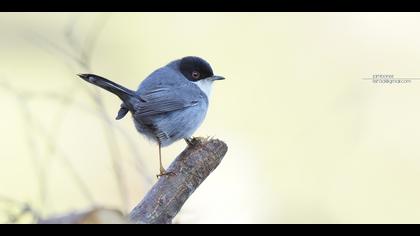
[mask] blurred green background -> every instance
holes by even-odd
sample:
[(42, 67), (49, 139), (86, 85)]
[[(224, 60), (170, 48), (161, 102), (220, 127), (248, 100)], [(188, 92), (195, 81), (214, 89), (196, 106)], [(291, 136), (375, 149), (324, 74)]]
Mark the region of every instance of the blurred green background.
[[(105, 205), (127, 212), (137, 203), (156, 180), (155, 175), (158, 171), (157, 147), (136, 132), (129, 116), (120, 121), (113, 120), (121, 102), (112, 95), (94, 88), (77, 77), (77, 73), (91, 72), (111, 79), (133, 89), (153, 70), (187, 54), (203, 57), (211, 63), (216, 74), (225, 76), (227, 80), (215, 84), (207, 117), (195, 136), (213, 136), (227, 142), (229, 150), (223, 162), (187, 202), (175, 221), (182, 223), (420, 223), (420, 152), (417, 147), (420, 140), (420, 81), (404, 84), (377, 84), (361, 79), (377, 74), (392, 74), (398, 77), (420, 77), (420, 13), (411, 13), (0, 13), (0, 105), (2, 112), (0, 127), (0, 222), (11, 221), (28, 203), (33, 212), (45, 216), (96, 205)], [(167, 166), (186, 145), (181, 141), (163, 150), (164, 162)], [(30, 216), (17, 217), (18, 222), (30, 222)]]

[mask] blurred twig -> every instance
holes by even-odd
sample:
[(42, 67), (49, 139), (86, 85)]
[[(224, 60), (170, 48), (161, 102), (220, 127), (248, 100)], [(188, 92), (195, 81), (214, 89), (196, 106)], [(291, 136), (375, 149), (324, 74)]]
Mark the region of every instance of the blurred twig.
[(107, 17), (110, 15), (102, 15), (95, 20), (91, 29), (88, 33), (88, 35), (85, 40), (84, 44), (85, 46), (81, 52), (82, 61), (87, 63), (85, 67), (90, 70), (91, 66), (93, 52), (96, 46), (96, 43), (109, 18)]
[[(124, 208), (124, 212), (129, 209), (128, 193), (124, 181), (119, 159), (120, 153), (115, 136), (113, 129), (109, 129), (108, 125), (104, 127), (104, 128), (109, 149), (113, 168)], [(79, 60), (77, 61), (81, 69), (87, 72), (91, 72), (91, 61), (93, 52), (98, 38), (100, 33), (105, 25), (107, 18), (102, 18), (101, 21), (97, 21), (91, 28), (85, 40), (85, 46), (80, 49), (79, 54)], [(109, 116), (107, 115), (105, 107), (101, 96), (99, 91), (96, 87), (94, 93), (90, 93), (97, 106), (99, 113), (108, 120), (110, 120)], [(67, 42), (73, 42), (76, 40), (67, 37)], [(69, 31), (69, 32), (74, 32), (74, 23)], [(77, 48), (72, 48), (77, 51)], [(70, 36), (75, 35), (71, 33)], [(100, 22), (99, 26), (97, 22)]]
[(94, 207), (86, 210), (80, 211), (76, 211), (43, 219), (41, 219), (36, 223), (41, 224), (129, 224), (128, 220), (125, 218), (121, 212), (113, 209), (107, 209), (98, 207)]
[[(79, 69), (77, 73), (84, 72), (88, 72), (92, 71), (91, 65), (93, 53), (100, 35), (107, 22), (109, 15), (103, 15), (96, 18), (87, 34), (83, 43), (80, 43), (80, 37), (76, 37), (76, 29), (78, 18), (74, 18), (69, 23), (65, 30), (64, 34), (68, 49), (62, 46), (41, 37), (37, 37), (38, 43), (48, 51), (57, 52), (76, 65)], [(104, 128), (106, 136), (107, 145), (110, 151), (111, 161), (121, 197), (125, 210), (128, 210), (128, 194), (120, 164), (121, 162), (120, 152), (115, 135), (114, 129), (118, 129), (125, 139), (129, 140), (129, 136), (122, 130), (111, 123), (112, 119), (107, 114), (99, 89), (95, 88), (93, 90), (87, 87), (83, 87), (83, 88), (95, 102), (98, 112), (106, 122), (104, 124)], [(145, 169), (140, 166), (144, 166), (139, 157), (134, 145), (130, 144), (130, 148), (133, 153), (134, 160), (139, 163), (135, 167), (144, 175)], [(57, 116), (56, 126), (59, 126), (60, 123), (58, 118), (63, 116)], [(70, 104), (74, 101), (71, 97), (70, 99), (65, 101)], [(151, 178), (146, 178), (146, 182), (151, 182)], [(61, 109), (60, 114), (63, 114), (65, 111)], [(71, 65), (67, 64), (70, 69), (72, 69)], [(127, 142), (132, 144), (132, 141)], [(75, 92), (74, 90), (70, 94)]]
[[(51, 41), (35, 33), (32, 34), (31, 39), (35, 37), (37, 45), (49, 52), (55, 56), (62, 56), (61, 59), (67, 59), (63, 61), (72, 73), (73, 74), (75, 70), (71, 64), (76, 64), (78, 74), (82, 70), (87, 71), (91, 71), (90, 65), (92, 60), (92, 56), (99, 34), (103, 29), (108, 20), (108, 16), (103, 16), (97, 18), (88, 34), (89, 35), (85, 41), (87, 46), (83, 47), (75, 35), (77, 34), (75, 30), (79, 19), (79, 17), (70, 18), (69, 24), (65, 27), (65, 40), (70, 48), (70, 50)], [(129, 144), (133, 159), (136, 163), (136, 167), (147, 183), (151, 184), (152, 180), (149, 176), (151, 175), (148, 170), (144, 168), (145, 166), (141, 159), (137, 148), (128, 134), (118, 126), (111, 122), (112, 120), (107, 114), (106, 116), (101, 117), (105, 122), (107, 126), (106, 130), (111, 127), (116, 129), (123, 135), (125, 142)], [(101, 108), (101, 102), (100, 91), (95, 87), (93, 91), (87, 87), (81, 87), (79, 83), (75, 83), (75, 85), (69, 88), (66, 88), (66, 94), (68, 98), (66, 101), (68, 105), (73, 104), (75, 96), (73, 95), (80, 89), (86, 91), (99, 106), (99, 110), (105, 111), (104, 107)], [(66, 111), (64, 109), (60, 114), (62, 114)], [(56, 119), (54, 120), (58, 121), (61, 119)]]
[(4, 80), (1, 80), (0, 87), (4, 88), (9, 92), (16, 97), (20, 105), (21, 111), (25, 120), (25, 125), (28, 126), (25, 130), (28, 132), (26, 136), (28, 137), (28, 144), (33, 154), (38, 154), (38, 156), (32, 158), (35, 167), (37, 165), (37, 173), (39, 181), (41, 198), (42, 209), (45, 207), (47, 195), (46, 184), (46, 170), (45, 163), (42, 163), (34, 143), (34, 135), (38, 134), (44, 137), (51, 155), (62, 156), (59, 160), (63, 161), (64, 167), (66, 167), (80, 189), (82, 193), (91, 204), (95, 203), (93, 197), (89, 189), (81, 178), (78, 174), (73, 166), (69, 160), (63, 152), (59, 151), (59, 147), (56, 143), (56, 140), (53, 135), (49, 135), (47, 129), (43, 127), (42, 123), (32, 116), (29, 110), (27, 94), (13, 87)]
[[(101, 114), (82, 103), (75, 101), (73, 92), (67, 93), (62, 93), (53, 91), (49, 91), (37, 92), (30, 90), (18, 89), (11, 86), (8, 81), (3, 79), (4, 80), (0, 80), (0, 87), (6, 90), (15, 94), (20, 94), (21, 97), (28, 101), (42, 100), (46, 100), (54, 102), (59, 103), (60, 107), (65, 107), (72, 106), (80, 110), (96, 117), (102, 120), (109, 125), (113, 125), (111, 120), (107, 119)], [(141, 159), (139, 158), (140, 154), (133, 139), (119, 126), (114, 126), (117, 131), (125, 138), (125, 143), (129, 148), (133, 158), (127, 158), (127, 161), (132, 162), (133, 166), (137, 169), (139, 174), (145, 179), (148, 184), (151, 184), (153, 181), (151, 177), (153, 173), (149, 173)], [(61, 109), (62, 112), (56, 112), (55, 117), (50, 124), (51, 128), (50, 127), (51, 133), (48, 137), (57, 137), (59, 133), (61, 122), (65, 115), (65, 112), (69, 109)], [(50, 146), (56, 146), (57, 139), (51, 139), (53, 143), (50, 143)], [(68, 164), (68, 160), (63, 160), (61, 160)], [(50, 155), (54, 155), (53, 151)]]
[(17, 223), (24, 215), (29, 214), (31, 215), (32, 220), (31, 224), (36, 222), (40, 219), (40, 215), (37, 211), (33, 209), (29, 203), (20, 202), (12, 199), (8, 197), (1, 195), (0, 196), (0, 203), (5, 204), (7, 209), (3, 209), (2, 214), (6, 215), (7, 219), (6, 223)]
[(30, 151), (32, 158), (33, 163), (36, 168), (36, 173), (38, 177), (38, 182), (40, 191), (41, 209), (46, 209), (47, 199), (47, 186), (48, 186), (45, 169), (44, 170), (45, 166), (42, 161), (40, 152), (37, 150), (36, 141), (34, 137), (33, 126), (34, 128), (33, 118), (30, 111), (25, 99), (23, 99), (21, 95), (17, 95), (16, 97), (18, 101), (20, 109), (24, 119), (24, 123), (26, 134), (27, 141)]
[(27, 143), (30, 153), (32, 163), (35, 168), (35, 172), (37, 176), (40, 192), (39, 190), (41, 204), (41, 208), (45, 208), (46, 204), (47, 192), (47, 185), (46, 181), (44, 168), (42, 163), (41, 156), (40, 152), (38, 151), (34, 137), (32, 117), (28, 107), (25, 101), (22, 97), (20, 93), (13, 89), (12, 86), (5, 81), (3, 81), (0, 85), (4, 88), (8, 89), (10, 91), (14, 94), (18, 101), (19, 106), (25, 122), (23, 122), (25, 127), (24, 129), (27, 133), (26, 138)]
[[(69, 106), (74, 106), (84, 111), (89, 112), (104, 121), (104, 128), (107, 145), (109, 149), (111, 160), (123, 206), (123, 213), (129, 209), (128, 200), (128, 193), (127, 186), (125, 186), (124, 175), (121, 168), (122, 158), (127, 158), (120, 155), (120, 149), (117, 144), (116, 131), (124, 137), (124, 143), (130, 150), (132, 159), (128, 159), (128, 161), (134, 161), (134, 165), (138, 172), (148, 184), (152, 183), (152, 175), (145, 167), (136, 144), (127, 132), (120, 127), (116, 125), (112, 118), (107, 113), (99, 89), (79, 85), (78, 80), (74, 80), (74, 85), (65, 87), (66, 93), (62, 93), (53, 91), (49, 92), (37, 92), (14, 87), (5, 80), (0, 80), (0, 87), (8, 91), (15, 96), (18, 102), (20, 110), (25, 121), (27, 136), (27, 141), (32, 157), (40, 188), (41, 209), (45, 211), (48, 197), (47, 169), (48, 157), (57, 157), (67, 169), (83, 195), (88, 200), (90, 204), (94, 205), (94, 199), (89, 188), (77, 172), (64, 150), (60, 149), (58, 136), (60, 131)], [(36, 44), (41, 48), (53, 55), (58, 57), (68, 68), (72, 74), (92, 71), (92, 63), (93, 55), (98, 39), (108, 20), (109, 15), (101, 15), (94, 20), (87, 34), (78, 34), (76, 28), (79, 18), (72, 18), (67, 26), (63, 34), (65, 39), (64, 44), (49, 39), (35, 33), (30, 36), (31, 42)], [(46, 99), (59, 103), (58, 111), (51, 114), (53, 117), (51, 122), (46, 127), (40, 119), (33, 115), (30, 110), (30, 102), (35, 99)], [(77, 102), (75, 94), (81, 89), (89, 95), (94, 102), (96, 108), (96, 112), (83, 104)], [(47, 148), (47, 155), (43, 155), (37, 145), (37, 136), (43, 137)], [(88, 35), (82, 41), (80, 35)]]

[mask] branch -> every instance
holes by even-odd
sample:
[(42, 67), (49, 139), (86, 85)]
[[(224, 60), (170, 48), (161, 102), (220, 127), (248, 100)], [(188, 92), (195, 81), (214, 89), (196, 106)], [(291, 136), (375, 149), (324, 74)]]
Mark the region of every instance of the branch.
[(166, 224), (171, 223), (186, 201), (199, 186), (221, 162), (228, 149), (227, 145), (222, 141), (215, 139), (194, 138), (195, 144), (186, 148), (173, 162), (167, 170), (176, 174), (175, 176), (167, 176), (161, 177), (144, 198), (132, 211), (129, 217), (131, 222), (135, 223), (154, 224)]
[(59, 216), (40, 220), (38, 223), (45, 224), (75, 224), (98, 223), (122, 223), (157, 224), (170, 224), (187, 200), (206, 178), (215, 170), (222, 160), (228, 149), (227, 145), (222, 141), (216, 139), (194, 138), (193, 145), (187, 147), (172, 163), (166, 171), (175, 173), (175, 175), (162, 176), (143, 199), (132, 211), (129, 216), (129, 221), (124, 218), (117, 212), (113, 210), (101, 208), (97, 208), (69, 213)]

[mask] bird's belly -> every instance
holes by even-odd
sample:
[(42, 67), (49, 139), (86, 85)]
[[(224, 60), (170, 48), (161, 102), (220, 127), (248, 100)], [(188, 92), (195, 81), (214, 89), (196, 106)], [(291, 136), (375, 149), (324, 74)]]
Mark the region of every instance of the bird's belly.
[(146, 136), (156, 142), (160, 142), (162, 146), (167, 146), (178, 140), (185, 138), (190, 138), (196, 130), (197, 130), (204, 120), (207, 112), (207, 104), (198, 104), (197, 106), (189, 107), (184, 109), (166, 113), (164, 114), (147, 117), (143, 117), (139, 119), (134, 118), (135, 125), (138, 131)]

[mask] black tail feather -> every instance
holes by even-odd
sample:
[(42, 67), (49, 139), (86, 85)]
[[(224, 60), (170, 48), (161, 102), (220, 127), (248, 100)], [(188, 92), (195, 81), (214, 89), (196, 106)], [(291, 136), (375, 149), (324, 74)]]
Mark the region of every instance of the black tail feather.
[(129, 100), (135, 96), (135, 91), (126, 88), (116, 83), (104, 78), (97, 75), (91, 74), (79, 74), (78, 76), (84, 80), (88, 82), (104, 89), (116, 95), (124, 102), (128, 102)]

